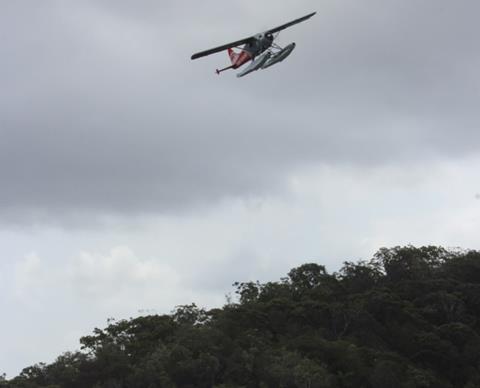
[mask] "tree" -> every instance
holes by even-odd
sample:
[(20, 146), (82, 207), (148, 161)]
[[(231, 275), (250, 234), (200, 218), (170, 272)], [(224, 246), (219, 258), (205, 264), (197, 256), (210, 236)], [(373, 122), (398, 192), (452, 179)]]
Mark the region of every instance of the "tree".
[(5, 376), (0, 377), (0, 388), (121, 388), (186, 387), (333, 388), (361, 387), (366, 388), (471, 388), (480, 386), (480, 256), (478, 252), (450, 251), (437, 247), (407, 247), (380, 249), (370, 261), (346, 262), (338, 273), (330, 274), (319, 264), (311, 263), (292, 269), (286, 277), (277, 282), (253, 282), (235, 283), (238, 302), (208, 311), (191, 304), (177, 307), (170, 315), (141, 317), (118, 321), (108, 320), (105, 329), (95, 328), (92, 334), (81, 338), (82, 352), (66, 352), (50, 364), (39, 363), (24, 369), (20, 375), (7, 382)]

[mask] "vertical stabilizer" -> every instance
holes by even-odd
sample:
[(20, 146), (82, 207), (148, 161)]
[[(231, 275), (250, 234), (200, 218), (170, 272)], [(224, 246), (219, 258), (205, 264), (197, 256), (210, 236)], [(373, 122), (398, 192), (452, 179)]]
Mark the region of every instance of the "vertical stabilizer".
[(238, 54), (236, 53), (235, 52), (232, 48), (228, 48), (228, 54), (230, 58), (232, 64), (236, 64), (235, 63), (238, 57)]

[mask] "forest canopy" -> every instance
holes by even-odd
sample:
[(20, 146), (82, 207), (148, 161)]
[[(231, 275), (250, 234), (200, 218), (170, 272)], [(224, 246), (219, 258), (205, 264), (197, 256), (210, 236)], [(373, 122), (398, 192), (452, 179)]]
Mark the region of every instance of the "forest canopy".
[(236, 301), (229, 300), (223, 307), (206, 311), (194, 304), (178, 307), (169, 315), (154, 315), (122, 320), (109, 320), (106, 327), (80, 339), (81, 351), (63, 353), (51, 364), (40, 363), (26, 368), (10, 382), (0, 376), (0, 387), (100, 388), (206, 387), (227, 388), (254, 387), (315, 388), (480, 388), (480, 251), (449, 250), (436, 246), (381, 248), (369, 261), (346, 262), (338, 272), (330, 274), (321, 264), (309, 263), (293, 269), (282, 280), (264, 283), (256, 282), (235, 283)]

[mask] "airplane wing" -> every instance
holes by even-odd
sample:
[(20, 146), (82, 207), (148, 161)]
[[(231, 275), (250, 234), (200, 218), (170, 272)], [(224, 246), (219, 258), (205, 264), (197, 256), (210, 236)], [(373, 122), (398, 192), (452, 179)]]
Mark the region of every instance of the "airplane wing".
[(315, 12), (314, 12), (310, 14), (280, 26), (269, 30), (264, 33), (270, 33), (272, 34), (281, 31), (294, 25), (300, 23), (309, 19), (317, 13)]
[(219, 52), (226, 50), (229, 48), (231, 48), (245, 44), (249, 42), (254, 39), (253, 37), (249, 37), (243, 39), (214, 48), (207, 50), (194, 54), (191, 58), (192, 60), (206, 56)]
[[(256, 39), (252, 36), (247, 38), (246, 38), (214, 48), (197, 53), (192, 55), (191, 59), (193, 60), (219, 52), (248, 43)], [(316, 14), (316, 12), (314, 12), (301, 18), (297, 19), (278, 27), (272, 29), (265, 32), (265, 34), (278, 32), (296, 24), (307, 20)]]

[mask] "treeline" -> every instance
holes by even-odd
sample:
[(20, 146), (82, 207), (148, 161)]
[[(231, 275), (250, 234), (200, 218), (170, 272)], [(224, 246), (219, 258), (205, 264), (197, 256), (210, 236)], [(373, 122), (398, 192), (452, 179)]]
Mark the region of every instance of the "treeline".
[(82, 351), (62, 354), (53, 364), (38, 364), (24, 369), (19, 376), (9, 381), (0, 382), (0, 387), (23, 388), (50, 387), (81, 388), (226, 387), (291, 388), (480, 388), (480, 251), (452, 251), (437, 247), (407, 247), (379, 250), (370, 261), (346, 262), (338, 273), (330, 274), (319, 264), (306, 264), (291, 270), (286, 278), (264, 284), (253, 282), (235, 284), (238, 302), (226, 304), (223, 308), (206, 311), (193, 305), (178, 307), (172, 315), (141, 317), (129, 320), (109, 321), (108, 326), (80, 339)]

